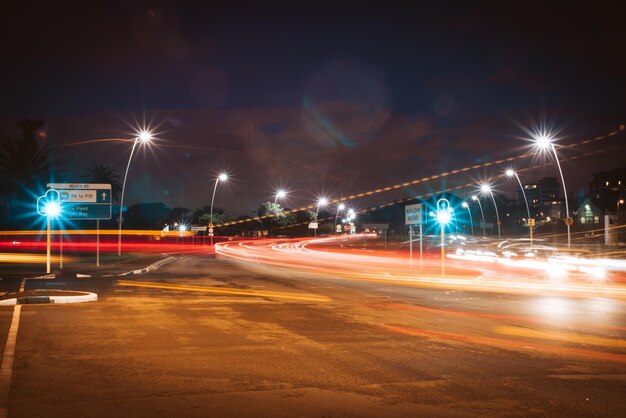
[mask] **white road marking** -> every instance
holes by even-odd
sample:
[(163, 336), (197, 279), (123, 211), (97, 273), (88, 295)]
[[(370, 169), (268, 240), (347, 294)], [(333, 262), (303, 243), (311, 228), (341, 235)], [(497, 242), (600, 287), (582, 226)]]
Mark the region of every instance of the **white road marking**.
[(7, 418), (9, 394), (11, 383), (17, 334), (19, 326), (21, 309), (22, 305), (15, 305), (11, 324), (8, 335), (0, 372), (0, 418)]

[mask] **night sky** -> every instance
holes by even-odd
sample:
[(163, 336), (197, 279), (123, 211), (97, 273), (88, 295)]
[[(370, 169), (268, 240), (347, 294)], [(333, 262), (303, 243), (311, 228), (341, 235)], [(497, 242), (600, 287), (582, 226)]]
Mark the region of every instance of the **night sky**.
[[(104, 138), (132, 138), (134, 122), (151, 123), (158, 133), (158, 142), (149, 150), (140, 150), (131, 166), (125, 199), (128, 204), (157, 201), (193, 208), (209, 204), (215, 174), (227, 169), (234, 179), (218, 192), (215, 205), (226, 207), (233, 216), (250, 214), (281, 185), (291, 192), (285, 206), (296, 207), (309, 204), (321, 193), (337, 198), (527, 151), (524, 128), (543, 119), (559, 130), (558, 143), (569, 144), (607, 133), (626, 121), (626, 7), (600, 3), (479, 3), (483, 8), (442, 2), (431, 5), (340, 6), (315, 2), (278, 6), (260, 2), (256, 5), (173, 2), (113, 1), (103, 2), (5, 2), (1, 7), (0, 130), (3, 140), (18, 134), (12, 122), (23, 117), (46, 120), (42, 137), (67, 163), (67, 181), (76, 182), (91, 164), (106, 164), (123, 174), (132, 142), (77, 143)], [(562, 164), (570, 190), (584, 191), (594, 171), (626, 166), (626, 148)], [(353, 202), (356, 207), (386, 202), (500, 174), (500, 167), (491, 167)], [(625, 141), (624, 133), (581, 149), (562, 151), (564, 157), (617, 145)], [(523, 182), (557, 174), (554, 165), (523, 173)], [(499, 178), (498, 190), (516, 197), (514, 185)], [(529, 158), (516, 164), (521, 169), (532, 163)]]

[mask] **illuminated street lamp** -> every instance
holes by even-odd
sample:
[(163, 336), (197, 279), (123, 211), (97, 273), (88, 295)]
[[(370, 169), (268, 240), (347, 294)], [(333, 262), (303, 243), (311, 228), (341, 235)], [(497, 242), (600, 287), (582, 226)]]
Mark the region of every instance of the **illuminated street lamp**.
[(473, 223), (471, 213), (469, 206), (467, 202), (463, 202), (462, 205), (463, 208), (467, 209), (470, 222), (471, 232), (472, 237), (474, 235), (473, 228)]
[[(318, 222), (318, 218), (319, 211), (320, 207), (323, 207), (327, 205), (328, 204), (328, 200), (326, 197), (322, 197), (318, 199), (318, 201), (316, 211), (315, 221)], [(317, 228), (315, 228), (314, 231), (314, 236), (316, 236), (317, 230)], [(319, 223), (318, 223), (318, 227), (319, 227)]]
[(287, 192), (285, 190), (281, 189), (277, 191), (275, 197), (274, 204), (276, 204), (278, 199), (283, 199), (287, 196)]
[(624, 204), (624, 199), (621, 199), (617, 201), (617, 205), (616, 212), (619, 212), (619, 206)]
[[(566, 187), (563, 174), (555, 147), (552, 141), (552, 137), (548, 134), (542, 133), (535, 136), (535, 145), (539, 150), (546, 151), (551, 151), (554, 157), (561, 177), (563, 189), (566, 208), (566, 221), (568, 217), (569, 219), (569, 209), (567, 193)], [(567, 232), (568, 248), (571, 247), (570, 225), (569, 222), (566, 222)]]
[(485, 232), (485, 220), (484, 213), (479, 197), (475, 195), (474, 194), (471, 198), (478, 203), (481, 212), (482, 220), (483, 237), (485, 237), (486, 233)]
[(493, 202), (496, 214), (498, 233), (499, 239), (501, 239), (501, 235), (500, 220), (497, 206), (493, 192), (491, 186), (487, 183), (483, 183), (480, 187), (481, 192), (484, 194), (490, 194), (491, 197)]
[(450, 202), (445, 198), (440, 198), (437, 202), (437, 208), (436, 217), (437, 221), (440, 225), (441, 245), (441, 272), (442, 276), (445, 275), (445, 227), (451, 220), (453, 211), (450, 205)]
[(148, 144), (152, 141), (153, 136), (151, 132), (147, 130), (143, 130), (138, 132), (138, 134), (134, 141), (129, 158), (126, 169), (123, 181), (120, 200), (119, 221), (118, 246), (118, 256), (121, 256), (121, 237), (123, 214), (123, 204), (124, 198), (125, 186), (130, 165), (135, 149), (138, 144)]
[(337, 225), (337, 220), (339, 212), (345, 210), (346, 207), (345, 204), (341, 203), (337, 206), (337, 209), (334, 224)]
[(532, 225), (530, 225), (530, 221), (531, 217), (527, 198), (523, 186), (519, 177), (517, 173), (512, 169), (507, 169), (506, 172), (507, 177), (512, 178), (510, 177), (515, 177), (517, 180), (519, 185), (522, 192), (522, 195), (524, 199), (527, 211), (527, 223), (530, 229), (529, 228), (530, 234), (530, 241), (532, 245)]
[[(210, 210), (210, 223), (209, 228), (213, 228), (213, 210), (214, 200), (218, 183), (221, 182), (226, 182), (228, 179), (228, 174), (226, 173), (221, 173), (216, 177), (215, 182), (214, 189), (212, 195)], [(211, 234), (211, 245), (213, 245), (213, 237)]]

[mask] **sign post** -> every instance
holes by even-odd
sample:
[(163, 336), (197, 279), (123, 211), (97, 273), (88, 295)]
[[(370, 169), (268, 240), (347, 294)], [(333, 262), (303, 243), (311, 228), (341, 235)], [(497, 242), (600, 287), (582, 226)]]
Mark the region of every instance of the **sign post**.
[(420, 229), (420, 269), (422, 269), (422, 259), (423, 255), (422, 250), (422, 222), (423, 220), (422, 205), (420, 202), (419, 204), (409, 205), (405, 205), (405, 225), (409, 225), (410, 261), (410, 266), (412, 269), (413, 263), (413, 230), (412, 225), (419, 225)]
[[(111, 220), (111, 184), (95, 183), (49, 183), (46, 187), (57, 191), (59, 195), (59, 202), (63, 207), (62, 215), (65, 219), (78, 220), (96, 220), (97, 231), (96, 236), (96, 265), (100, 266), (99, 220)], [(60, 227), (61, 240), (63, 232)], [(62, 253), (61, 255), (61, 269), (62, 267)]]

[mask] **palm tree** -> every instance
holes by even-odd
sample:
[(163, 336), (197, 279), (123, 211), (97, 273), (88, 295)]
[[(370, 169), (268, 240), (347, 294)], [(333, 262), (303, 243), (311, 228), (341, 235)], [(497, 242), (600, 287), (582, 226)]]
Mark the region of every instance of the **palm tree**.
[(44, 125), (44, 121), (36, 121), (28, 119), (23, 119), (14, 123), (23, 130), (22, 138), (11, 141), (5, 141), (0, 146), (0, 191), (3, 195), (7, 209), (10, 205), (8, 200), (15, 199), (17, 204), (25, 204), (35, 197), (41, 194), (55, 167), (55, 161), (51, 152), (46, 146), (38, 142), (36, 138), (36, 131)]
[(111, 184), (111, 193), (114, 200), (119, 200), (121, 189), (120, 177), (114, 169), (101, 164), (95, 164), (86, 170), (88, 172), (81, 177), (92, 183), (98, 183)]

